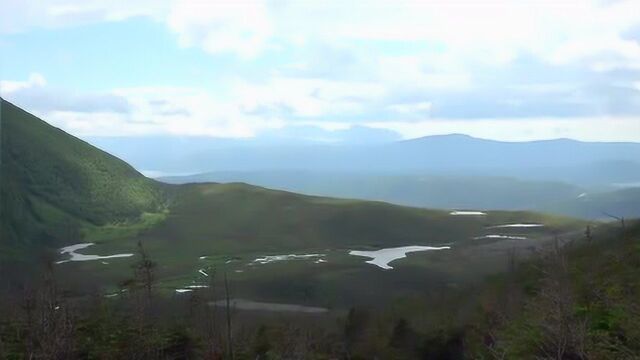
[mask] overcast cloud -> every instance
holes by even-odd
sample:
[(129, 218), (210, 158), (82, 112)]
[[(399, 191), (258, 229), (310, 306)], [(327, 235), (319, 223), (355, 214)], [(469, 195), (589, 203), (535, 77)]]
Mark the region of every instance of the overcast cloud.
[[(514, 141), (562, 137), (598, 141), (640, 141), (640, 5), (637, 0), (603, 1), (352, 1), (136, 1), (121, 5), (112, 1), (42, 1), (36, 6), (23, 1), (1, 0), (0, 26), (0, 49), (5, 57), (0, 75), (0, 95), (77, 135), (136, 135), (167, 134), (246, 138), (260, 136), (305, 137), (346, 142), (345, 129), (354, 128), (349, 134), (376, 134), (374, 138), (395, 139), (394, 133), (404, 138), (453, 132), (494, 139)], [(79, 43), (75, 46), (67, 39), (97, 25), (108, 35), (107, 47), (116, 42), (149, 54), (148, 62), (167, 58), (171, 67), (132, 85), (92, 83), (80, 75), (71, 83), (51, 80), (57, 74), (46, 55), (29, 62), (29, 70), (15, 60), (29, 51), (41, 56), (25, 42), (42, 34), (66, 34), (55, 38), (52, 48), (65, 48), (70, 62), (92, 50)], [(98, 58), (82, 65), (106, 75), (137, 77), (137, 65), (123, 53), (109, 61)], [(127, 33), (151, 23), (160, 39), (166, 33), (168, 51), (160, 51), (143, 41), (134, 42)], [(177, 69), (191, 69), (198, 56), (206, 57), (186, 85), (170, 76)]]

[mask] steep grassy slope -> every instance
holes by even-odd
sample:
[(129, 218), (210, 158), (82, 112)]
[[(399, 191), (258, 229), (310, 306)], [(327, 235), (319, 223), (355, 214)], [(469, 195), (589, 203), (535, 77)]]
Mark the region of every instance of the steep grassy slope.
[(144, 177), (126, 163), (50, 125), (6, 101), (1, 101), (1, 163), (0, 184), (1, 200), (0, 217), (2, 233), (0, 244), (21, 244), (63, 242), (73, 241), (72, 237), (79, 237), (78, 227), (93, 227), (117, 222), (132, 221), (146, 212), (160, 212), (164, 202), (162, 185)]

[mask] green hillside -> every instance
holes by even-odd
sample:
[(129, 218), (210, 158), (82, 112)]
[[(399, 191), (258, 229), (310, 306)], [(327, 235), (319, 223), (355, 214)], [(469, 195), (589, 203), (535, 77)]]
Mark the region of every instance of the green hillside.
[[(303, 301), (318, 305), (346, 306), (350, 303), (368, 302), (374, 278), (377, 286), (391, 290), (383, 297), (392, 297), (414, 292), (435, 281), (466, 282), (503, 269), (505, 252), (515, 248), (527, 249), (539, 246), (561, 233), (583, 233), (585, 224), (578, 220), (535, 213), (492, 211), (483, 216), (455, 216), (446, 211), (411, 208), (377, 202), (308, 196), (235, 183), (231, 184), (191, 184), (178, 187), (173, 201), (163, 222), (137, 235), (102, 241), (81, 253), (103, 255), (135, 253), (138, 241), (142, 242), (159, 267), (156, 275), (161, 287), (172, 293), (176, 287), (203, 280), (199, 269), (229, 272), (236, 296), (259, 300), (292, 303)], [(128, 275), (133, 258), (124, 258), (105, 266), (99, 261), (80, 262), (61, 265), (57, 271), (65, 278), (77, 278), (79, 274), (86, 274), (80, 284), (103, 284), (111, 289)], [(398, 261), (393, 271), (382, 274), (380, 268), (364, 263), (368, 259), (349, 255), (349, 250), (374, 250), (415, 245), (428, 246), (451, 246), (449, 251), (417, 253)], [(316, 264), (312, 261), (283, 261), (256, 267), (255, 260), (265, 256), (279, 256), (288, 254), (323, 254), (324, 263)], [(543, 223), (543, 227), (521, 228), (491, 228), (498, 225), (514, 223)], [(513, 239), (482, 238), (490, 233), (518, 237)], [(401, 286), (397, 283), (399, 278), (404, 279)]]
[(159, 178), (160, 181), (175, 184), (194, 182), (218, 182), (222, 183), (241, 182), (264, 187), (314, 195), (384, 201), (400, 205), (430, 208), (452, 209), (457, 208), (467, 208), (513, 210), (531, 209), (543, 204), (561, 199), (573, 199), (584, 191), (578, 187), (563, 183), (526, 181), (508, 177), (456, 176), (441, 176), (424, 174), (400, 175), (377, 173), (358, 173), (310, 171), (265, 171), (224, 171), (190, 175)]
[(0, 180), (2, 244), (18, 246), (40, 243), (67, 243), (79, 237), (79, 228), (93, 228), (118, 222), (134, 222), (144, 213), (160, 212), (165, 205), (162, 185), (144, 177), (126, 163), (50, 125), (10, 103), (3, 100), (1, 104), (1, 171)]
[(370, 201), (339, 199), (302, 195), (288, 192), (267, 189), (239, 183), (226, 184), (189, 184), (181, 186), (166, 222), (142, 236), (149, 239), (187, 239), (190, 244), (203, 243), (208, 246), (215, 244), (215, 250), (235, 251), (276, 250), (362, 245), (375, 246), (388, 246), (421, 243), (450, 243), (480, 235), (487, 225), (514, 222), (542, 222), (557, 229), (578, 223), (571, 220), (524, 212), (491, 212), (486, 216), (451, 216), (448, 211), (421, 209)]

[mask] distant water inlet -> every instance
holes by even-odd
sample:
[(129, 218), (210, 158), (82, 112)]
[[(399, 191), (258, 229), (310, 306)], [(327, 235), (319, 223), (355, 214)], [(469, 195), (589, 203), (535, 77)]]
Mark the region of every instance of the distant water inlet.
[(90, 255), (80, 254), (76, 252), (78, 251), (87, 248), (96, 244), (92, 243), (80, 243), (61, 248), (58, 252), (62, 255), (68, 255), (71, 257), (69, 259), (56, 262), (56, 264), (60, 264), (68, 262), (85, 261), (92, 261), (106, 259), (119, 258), (130, 257), (134, 255), (130, 253), (118, 254), (104, 256), (96, 255)]
[(448, 246), (439, 247), (423, 246), (405, 246), (407, 247), (387, 248), (374, 251), (363, 251), (353, 250), (349, 252), (349, 255), (360, 256), (373, 259), (365, 262), (379, 267), (386, 270), (394, 268), (388, 265), (391, 262), (400, 259), (405, 258), (407, 253), (424, 251), (445, 250), (452, 249)]

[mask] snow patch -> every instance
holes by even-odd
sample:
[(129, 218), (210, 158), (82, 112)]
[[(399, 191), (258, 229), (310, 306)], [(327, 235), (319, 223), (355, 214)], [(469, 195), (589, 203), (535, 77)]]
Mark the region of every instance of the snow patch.
[(500, 235), (494, 234), (490, 234), (492, 235), (487, 235), (476, 237), (474, 237), (474, 240), (489, 239), (499, 239), (518, 240), (525, 240), (528, 238), (526, 237), (520, 236)]
[(326, 254), (290, 254), (286, 255), (276, 255), (260, 257), (255, 259), (250, 265), (257, 264), (265, 264), (282, 261), (296, 260), (300, 260), (316, 258), (320, 258), (326, 256)]
[(448, 214), (455, 216), (485, 216), (488, 214), (487, 213), (479, 211), (453, 211)]
[(109, 255), (105, 256), (95, 255), (90, 255), (80, 254), (75, 252), (89, 247), (95, 245), (94, 243), (80, 243), (61, 248), (58, 252), (62, 255), (67, 254), (71, 257), (69, 259), (56, 262), (56, 264), (60, 264), (68, 262), (83, 261), (91, 261), (105, 259), (117, 258), (130, 257), (134, 255), (130, 253)]
[(517, 223), (513, 224), (509, 224), (499, 225), (488, 227), (491, 228), (529, 228), (544, 227), (544, 225), (543, 224), (533, 223)]
[(368, 257), (373, 259), (365, 262), (374, 265), (386, 270), (389, 269), (394, 269), (387, 264), (398, 259), (405, 258), (407, 253), (414, 252), (438, 250), (447, 250), (452, 248), (448, 246), (439, 247), (425, 246), (405, 246), (407, 247), (388, 248), (372, 251), (361, 251), (353, 250), (349, 252), (349, 255)]

